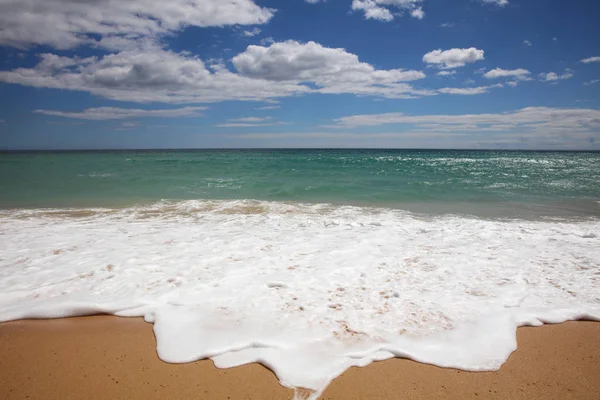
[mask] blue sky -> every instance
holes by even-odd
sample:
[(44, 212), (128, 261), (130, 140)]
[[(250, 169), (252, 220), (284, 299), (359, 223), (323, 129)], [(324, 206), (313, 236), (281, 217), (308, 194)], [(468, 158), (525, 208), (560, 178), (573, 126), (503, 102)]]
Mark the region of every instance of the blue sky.
[(0, 149), (195, 148), (308, 147), (600, 149), (600, 1), (537, 0), (171, 0), (167, 2), (148, 0), (0, 0)]

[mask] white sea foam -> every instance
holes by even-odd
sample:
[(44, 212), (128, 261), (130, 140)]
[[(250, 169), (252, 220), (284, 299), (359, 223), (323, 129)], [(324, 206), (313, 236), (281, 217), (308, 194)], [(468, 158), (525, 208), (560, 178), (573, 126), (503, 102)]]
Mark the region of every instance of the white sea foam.
[(313, 389), (315, 397), (345, 369), (396, 356), (443, 366), (477, 371), (498, 369), (516, 347), (515, 333), (517, 326), (584, 318), (600, 320), (600, 221), (596, 219), (568, 222), (482, 220), (455, 216), (423, 217), (396, 210), (242, 201), (189, 201), (118, 210), (21, 210), (0, 212), (0, 320), (59, 317), (100, 313), (143, 317), (154, 324), (159, 357), (168, 362), (185, 362), (211, 357), (218, 367), (230, 367), (256, 361), (274, 370), (284, 386)]

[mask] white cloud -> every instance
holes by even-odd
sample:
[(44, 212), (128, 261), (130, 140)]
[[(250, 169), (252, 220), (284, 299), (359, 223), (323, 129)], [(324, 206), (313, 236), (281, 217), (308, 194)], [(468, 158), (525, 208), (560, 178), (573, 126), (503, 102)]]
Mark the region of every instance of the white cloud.
[(589, 58), (583, 59), (579, 62), (583, 63), (596, 63), (600, 62), (600, 56), (595, 56)]
[[(408, 71), (399, 69), (377, 70), (369, 64), (359, 61), (357, 56), (340, 49), (327, 48), (313, 42), (304, 44), (290, 41), (274, 44), (269, 47), (251, 46), (244, 52), (233, 58), (233, 63), (240, 73), (231, 72), (219, 62), (208, 66), (200, 59), (185, 53), (176, 53), (158, 48), (126, 51), (101, 57), (71, 58), (48, 54), (41, 55), (41, 62), (33, 68), (21, 68), (11, 71), (0, 71), (0, 82), (10, 83), (36, 87), (83, 91), (114, 100), (138, 102), (184, 103), (213, 102), (228, 100), (266, 100), (308, 93), (346, 93), (393, 98), (404, 98), (436, 94), (431, 91), (417, 90), (405, 82), (426, 77), (421, 71)], [(307, 86), (311, 82), (316, 88)]]
[(456, 48), (443, 51), (440, 49), (429, 52), (423, 56), (423, 62), (436, 65), (440, 68), (447, 69), (462, 67), (469, 63), (473, 63), (477, 61), (484, 60), (484, 51), (473, 47), (464, 49)]
[(206, 27), (213, 26), (264, 24), (271, 19), (275, 11), (255, 4), (253, 0), (178, 0), (160, 1), (136, 0), (1, 0), (0, 5), (0, 44), (23, 48), (32, 45), (46, 45), (59, 49), (68, 49), (83, 45), (94, 45), (111, 49), (129, 49), (139, 45), (133, 44), (139, 41), (149, 40), (153, 41), (163, 35), (177, 31), (188, 26)]
[(322, 93), (351, 93), (363, 95), (371, 95), (387, 97), (404, 97), (425, 95), (429, 92), (415, 90), (409, 85), (402, 82), (418, 80), (426, 77), (422, 71), (396, 69), (386, 70), (377, 70), (372, 65), (359, 61), (358, 56), (340, 48), (328, 48), (314, 42), (302, 43), (291, 40), (290, 41), (275, 43), (268, 47), (256, 46), (248, 46), (247, 50), (231, 59), (233, 64), (241, 76), (256, 79), (260, 79), (277, 82), (312, 82), (319, 87), (318, 91)]
[(266, 106), (255, 108), (257, 110), (271, 110), (280, 109), (281, 107), (277, 105), (272, 105), (274, 106)]
[(261, 33), (261, 29), (256, 27), (250, 30), (244, 30), (242, 33), (243, 36), (248, 37), (252, 37), (257, 35)]
[(439, 25), (441, 26), (439, 27), (447, 28), (451, 28), (455, 26), (455, 23), (443, 23)]
[(352, 6), (352, 10), (359, 10), (363, 11), (366, 19), (373, 19), (386, 22), (392, 21), (394, 17), (391, 11), (384, 7), (378, 6), (375, 0), (353, 0)]
[(509, 4), (509, 1), (507, 0), (479, 0), (482, 1), (484, 3), (489, 4), (493, 4), (498, 6), (503, 7)]
[(324, 86), (329, 83), (348, 80), (381, 84), (417, 80), (425, 77), (424, 72), (411, 70), (409, 71), (397, 69), (391, 70), (377, 70), (369, 64), (359, 61), (359, 57), (340, 48), (328, 48), (314, 42), (302, 43), (292, 40), (273, 44), (269, 47), (255, 46), (249, 46), (246, 51), (236, 56), (232, 60), (233, 64), (241, 75), (278, 81), (313, 81)]
[[(69, 112), (50, 110), (38, 109), (33, 112), (46, 115), (76, 119), (93, 120), (108, 120), (132, 118), (153, 117), (171, 118), (172, 117), (179, 117), (202, 116), (201, 111), (206, 110), (206, 107), (187, 107), (175, 109), (158, 109), (152, 110), (119, 108), (111, 107), (100, 107), (96, 108), (90, 108), (80, 112)], [(132, 123), (123, 123), (123, 125)]]
[[(598, 133), (590, 132), (573, 132), (552, 130), (548, 133), (543, 129), (520, 130), (515, 124), (504, 124), (490, 125), (483, 129), (476, 128), (469, 124), (457, 125), (450, 129), (432, 124), (428, 124), (408, 130), (396, 130), (370, 133), (360, 132), (351, 132), (346, 130), (305, 132), (291, 131), (227, 133), (221, 133), (219, 137), (234, 140), (239, 144), (239, 140), (258, 141), (247, 147), (262, 147), (323, 148), (327, 147), (364, 148), (374, 147), (403, 148), (501, 148), (537, 149), (541, 148), (554, 149), (589, 149), (591, 144), (598, 140)], [(512, 129), (510, 133), (505, 132)]]
[(418, 19), (423, 19), (425, 15), (425, 14), (422, 8), (420, 7), (417, 8), (411, 11), (411, 16)]
[(528, 40), (526, 40), (525, 39), (524, 44), (530, 47), (532, 46), (532, 42)]
[(600, 83), (600, 79), (595, 79), (597, 80), (592, 80), (584, 83), (584, 85), (588, 86), (593, 85), (599, 83)]
[(496, 68), (487, 72), (483, 76), (488, 79), (507, 78), (513, 78), (517, 80), (529, 80), (530, 71), (521, 68), (513, 70), (505, 70), (500, 68)]
[(449, 115), (408, 115), (401, 113), (373, 114), (348, 116), (336, 120), (332, 127), (341, 128), (350, 128), (396, 124), (403, 125), (407, 129), (445, 132), (464, 131), (479, 132), (490, 131), (523, 133), (529, 133), (552, 136), (561, 135), (565, 137), (576, 134), (596, 135), (600, 134), (600, 110), (590, 109), (569, 109), (538, 107), (528, 107), (520, 110), (502, 113)]
[(373, 19), (386, 22), (392, 21), (396, 15), (401, 15), (405, 12), (409, 12), (412, 17), (419, 19), (423, 19), (425, 13), (419, 5), (424, 0), (353, 0), (351, 8), (354, 11), (362, 11), (364, 14), (366, 19)]
[(560, 80), (564, 80), (572, 78), (575, 75), (568, 69), (562, 74), (558, 74), (554, 72), (544, 73), (539, 74), (541, 80), (547, 82), (555, 82)]
[(306, 0), (304, 1), (311, 4), (315, 4), (320, 2), (324, 2), (327, 0)]
[(480, 87), (464, 88), (444, 88), (438, 89), (438, 92), (445, 94), (462, 95), (477, 95), (487, 93), (490, 89), (504, 86), (501, 84), (495, 84), (497, 85), (484, 86)]
[(449, 76), (457, 74), (455, 70), (443, 70), (445, 71), (440, 71), (435, 75), (442, 76)]
[(235, 74), (217, 63), (208, 68), (203, 61), (186, 53), (176, 53), (157, 48), (152, 49), (125, 51), (100, 58), (93, 57), (84, 59), (63, 57), (50, 54), (41, 55), (42, 61), (34, 68), (21, 68), (11, 71), (0, 71), (0, 82), (12, 83), (36, 87), (83, 91), (114, 100), (138, 102), (186, 103), (213, 102), (228, 100), (262, 100), (311, 92), (309, 87), (293, 82), (274, 82), (262, 79), (252, 79)]

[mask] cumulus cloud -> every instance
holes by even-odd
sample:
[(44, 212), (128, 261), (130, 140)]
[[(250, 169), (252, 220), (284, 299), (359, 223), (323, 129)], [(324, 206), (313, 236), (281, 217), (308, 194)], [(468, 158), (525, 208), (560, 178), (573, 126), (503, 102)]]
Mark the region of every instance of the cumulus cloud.
[(435, 75), (442, 76), (450, 76), (456, 74), (456, 71), (454, 70), (443, 70), (445, 71), (440, 71)]
[[(202, 116), (201, 111), (206, 110), (206, 107), (187, 107), (175, 109), (157, 109), (153, 110), (135, 109), (108, 107), (99, 107), (97, 108), (91, 108), (78, 112), (70, 112), (39, 109), (34, 111), (35, 113), (66, 118), (90, 120), (108, 120), (134, 118), (151, 117), (160, 117), (164, 118), (181, 117)], [(128, 124), (132, 123), (124, 123), (123, 125)]]
[(425, 15), (425, 14), (422, 8), (420, 6), (419, 8), (413, 9), (411, 12), (411, 16), (418, 19), (423, 19)]
[(575, 75), (570, 71), (572, 70), (567, 69), (564, 73), (560, 74), (554, 73), (556, 72), (542, 73), (540, 74), (540, 78), (542, 81), (549, 82), (554, 82), (562, 80), (566, 80), (571, 78)]
[(132, 43), (141, 40), (154, 39), (190, 26), (204, 27), (213, 26), (265, 24), (273, 17), (275, 10), (258, 6), (251, 0), (171, 0), (167, 1), (129, 0), (2, 0), (0, 4), (0, 44), (23, 48), (32, 45), (46, 45), (59, 49), (68, 49), (83, 45), (94, 45), (111, 49), (132, 48)]
[(363, 11), (366, 19), (373, 19), (386, 22), (392, 21), (394, 17), (391, 11), (387, 8), (379, 6), (374, 0), (353, 0), (352, 6), (352, 10), (359, 10)]
[(360, 61), (356, 55), (339, 48), (328, 48), (314, 42), (302, 43), (294, 41), (274, 43), (268, 47), (250, 46), (231, 60), (236, 71), (230, 71), (221, 60), (206, 62), (186, 52), (177, 53), (155, 46), (124, 51), (99, 57), (66, 57), (48, 53), (40, 55), (41, 61), (33, 68), (20, 68), (10, 71), (0, 71), (0, 82), (37, 87), (89, 92), (95, 95), (119, 101), (177, 103), (218, 102), (228, 100), (246, 100), (263, 101), (283, 97), (312, 93), (351, 94), (392, 98), (410, 98), (436, 94), (435, 90), (418, 90), (405, 82), (423, 79), (426, 75), (421, 71), (397, 69), (379, 70), (367, 63)]
[(357, 56), (340, 48), (328, 48), (314, 42), (302, 43), (291, 40), (284, 42), (274, 43), (268, 47), (260, 46), (248, 46), (247, 50), (232, 59), (232, 63), (241, 76), (249, 78), (280, 82), (312, 82), (319, 87), (318, 91), (322, 93), (352, 93), (366, 95), (375, 95), (387, 97), (404, 97), (418, 95), (426, 95), (427, 91), (419, 91), (402, 82), (419, 80), (425, 78), (425, 74), (421, 71), (396, 69), (386, 70), (378, 70), (368, 63), (361, 62)]
[(233, 64), (241, 75), (279, 81), (312, 81), (323, 85), (336, 81), (345, 81), (349, 80), (360, 82), (367, 80), (380, 84), (417, 80), (425, 77), (424, 73), (420, 71), (395, 69), (391, 70), (377, 70), (369, 64), (359, 61), (359, 57), (340, 48), (328, 48), (314, 42), (302, 43), (291, 40), (285, 42), (275, 43), (268, 47), (256, 46), (249, 46), (246, 51), (236, 56), (232, 60)]
[(488, 79), (507, 78), (512, 78), (518, 80), (529, 80), (530, 71), (521, 68), (512, 70), (505, 70), (500, 68), (496, 68), (487, 72), (483, 76)]
[(593, 85), (599, 83), (600, 83), (600, 79), (595, 79), (597, 80), (592, 80), (584, 83), (584, 85), (588, 86)]
[(392, 21), (396, 15), (401, 15), (407, 12), (413, 17), (419, 19), (423, 19), (425, 14), (419, 4), (423, 2), (423, 0), (353, 0), (351, 8), (354, 11), (362, 11), (366, 19), (373, 19), (386, 22)]
[(462, 67), (469, 63), (473, 63), (477, 61), (484, 60), (484, 51), (473, 47), (464, 49), (456, 48), (443, 51), (440, 49), (429, 52), (423, 56), (423, 62), (437, 66), (443, 69), (449, 69)]
[(406, 82), (424, 78), (425, 74), (421, 71), (397, 69), (379, 70), (367, 63), (361, 62), (356, 55), (339, 48), (328, 48), (314, 42), (303, 43), (288, 41), (273, 44), (268, 47), (250, 46), (231, 60), (236, 71), (230, 71), (222, 61), (209, 61), (207, 65), (203, 60), (186, 52), (177, 53), (155, 46), (144, 49), (127, 50), (101, 57), (78, 58), (60, 56), (48, 53), (40, 55), (41, 61), (33, 68), (20, 68), (10, 71), (0, 71), (0, 82), (37, 87), (80, 91), (115, 100), (138, 102), (184, 103), (215, 102), (230, 100), (251, 100), (260, 101), (310, 93), (351, 94), (392, 98), (410, 98), (436, 94), (434, 91), (416, 89)]
[(526, 40), (525, 39), (524, 44), (530, 47), (532, 46), (532, 42), (528, 40)]
[(20, 68), (10, 71), (0, 71), (0, 82), (19, 84), (28, 86), (90, 92), (95, 95), (115, 100), (145, 103), (152, 102), (175, 103), (214, 102), (229, 100), (262, 100), (311, 92), (309, 87), (292, 82), (278, 83), (262, 79), (253, 79), (241, 76), (228, 70), (223, 65), (215, 64), (207, 67), (202, 60), (186, 53), (176, 53), (158, 48), (148, 50), (133, 50), (107, 55), (101, 58), (93, 57), (82, 59), (75, 57), (62, 57), (50, 54), (41, 54), (42, 61), (33, 68)]
[(579, 62), (584, 63), (596, 63), (600, 62), (600, 56), (593, 56), (595, 57), (591, 57), (584, 59), (583, 59)]
[(280, 109), (281, 107), (277, 105), (274, 105), (270, 106), (265, 106), (256, 108), (256, 110), (271, 110)]

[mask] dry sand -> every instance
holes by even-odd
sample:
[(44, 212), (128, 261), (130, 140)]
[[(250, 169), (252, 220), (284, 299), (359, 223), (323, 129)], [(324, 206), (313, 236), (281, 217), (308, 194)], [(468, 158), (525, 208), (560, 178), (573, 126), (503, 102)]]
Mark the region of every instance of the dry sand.
[[(96, 316), (92, 317), (37, 321), (19, 321), (0, 324), (0, 399), (102, 399), (292, 399), (293, 391), (279, 386), (277, 378), (266, 368), (255, 364), (224, 370), (217, 369), (208, 361), (177, 365), (165, 364), (157, 358), (152, 326), (139, 319)], [(600, 399), (600, 322), (573, 322), (565, 324), (535, 328), (518, 329), (518, 349), (499, 372), (472, 373), (429, 366), (406, 360), (396, 359), (375, 363), (362, 369), (353, 368), (334, 381), (323, 395), (323, 399), (520, 399)]]

